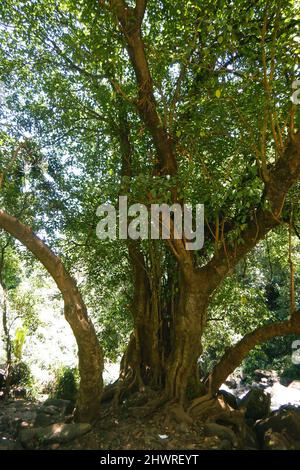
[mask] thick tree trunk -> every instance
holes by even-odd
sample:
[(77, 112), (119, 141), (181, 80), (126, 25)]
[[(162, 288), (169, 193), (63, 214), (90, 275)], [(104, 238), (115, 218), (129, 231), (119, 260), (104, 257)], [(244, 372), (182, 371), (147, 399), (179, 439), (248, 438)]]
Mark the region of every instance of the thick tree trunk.
[(78, 349), (80, 380), (79, 394), (76, 407), (75, 416), (78, 421), (85, 421), (92, 422), (98, 418), (102, 389), (103, 355), (93, 325), (88, 317), (86, 307), (77, 286), (75, 281), (66, 270), (58, 257), (48, 248), (46, 244), (33, 233), (31, 229), (23, 224), (15, 218), (0, 210), (0, 227), (17, 239), (32, 252), (37, 259), (41, 262), (50, 274), (56, 283), (63, 297), (64, 303), (64, 313), (66, 319), (70, 325), (76, 339)]
[(161, 319), (159, 281), (155, 275), (151, 276), (149, 269), (145, 262), (144, 256), (137, 242), (129, 240), (128, 245), (129, 256), (132, 269), (134, 294), (132, 304), (132, 313), (134, 321), (134, 330), (131, 336), (129, 344), (121, 362), (120, 377), (120, 381), (124, 383), (125, 388), (136, 386), (141, 389), (146, 386), (156, 389), (162, 385), (163, 377), (162, 351), (161, 334)]
[(199, 280), (195, 273), (190, 273), (190, 276), (182, 276), (180, 282), (180, 300), (175, 314), (174, 327), (172, 342), (172, 350), (168, 360), (166, 386), (165, 388), (166, 398), (184, 404), (189, 386), (194, 392), (199, 391), (201, 387), (197, 363), (202, 351), (201, 339), (205, 325), (206, 317), (207, 299), (202, 290), (199, 284)]

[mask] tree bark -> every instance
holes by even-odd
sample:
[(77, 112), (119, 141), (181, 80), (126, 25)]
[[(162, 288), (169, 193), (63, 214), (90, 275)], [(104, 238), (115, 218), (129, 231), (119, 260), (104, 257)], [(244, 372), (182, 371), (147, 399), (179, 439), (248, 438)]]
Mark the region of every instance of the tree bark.
[[(160, 260), (151, 255), (152, 249), (152, 241), (148, 242), (149, 263), (147, 263), (139, 241), (127, 239), (127, 244), (129, 261), (132, 273), (132, 281), (134, 293), (131, 311), (134, 322), (134, 329), (127, 348), (121, 362), (120, 373), (120, 385), (125, 392), (129, 389), (134, 390), (136, 386), (141, 389), (146, 385), (156, 388), (163, 383), (162, 342), (160, 337), (161, 322), (159, 276), (156, 267), (160, 264)], [(121, 176), (127, 178), (127, 183), (122, 185), (120, 194), (130, 196), (130, 181), (132, 177), (132, 166), (133, 150), (130, 137), (130, 127), (126, 107), (123, 103), (119, 101), (119, 120), (116, 132), (119, 141), (122, 163)]]
[(193, 391), (197, 391), (197, 386), (200, 390), (200, 380), (198, 372), (197, 362), (202, 352), (201, 338), (205, 327), (208, 298), (205, 294), (205, 289), (202, 290), (199, 286), (199, 275), (192, 271), (188, 276), (181, 273), (181, 278), (179, 284), (180, 295), (178, 307), (175, 313), (173, 338), (172, 339), (172, 350), (168, 360), (167, 373), (165, 392), (168, 400), (175, 401), (184, 404), (186, 396), (187, 388), (190, 387)]
[(124, 380), (125, 377), (131, 374), (138, 387), (143, 388), (145, 384), (156, 389), (161, 382), (162, 370), (159, 335), (160, 323), (160, 315), (158, 303), (159, 292), (156, 285), (150, 286), (148, 270), (144, 257), (136, 241), (129, 240), (128, 245), (129, 257), (132, 269), (134, 294), (131, 308), (134, 322), (134, 330), (131, 336), (129, 344), (122, 361), (120, 377)]
[[(168, 361), (166, 388), (166, 395), (171, 399), (183, 402), (190, 374), (194, 369), (201, 350), (201, 338), (206, 320), (206, 308), (211, 296), (239, 262), (265, 237), (268, 232), (281, 223), (280, 219), (286, 196), (290, 188), (300, 179), (300, 132), (290, 134), (284, 150), (274, 165), (270, 168), (268, 177), (260, 203), (250, 208), (244, 230), (240, 235), (240, 240), (236, 240), (233, 246), (227, 242), (226, 236), (222, 242), (222, 246), (217, 249), (215, 254), (206, 265), (199, 269), (195, 268), (195, 258), (192, 253), (186, 250), (184, 240), (168, 240), (169, 245), (180, 266), (184, 280), (182, 281), (179, 308), (176, 312), (174, 327), (174, 340), (172, 344), (172, 351)], [(125, 0), (110, 0), (109, 3), (112, 10), (117, 17), (135, 75), (138, 88), (138, 99), (136, 103), (138, 112), (152, 138), (157, 153), (160, 175), (177, 175), (177, 162), (171, 135), (161, 122), (153, 88), (153, 83), (146, 55), (142, 36), (141, 25), (145, 11), (146, 3), (136, 2), (136, 8), (131, 8)], [(237, 222), (232, 221), (231, 230), (227, 233), (236, 237), (235, 229), (239, 228)], [(172, 195), (173, 202), (177, 202), (177, 188), (173, 188)], [(139, 3), (139, 13), (137, 8)]]
[(102, 385), (103, 357), (101, 348), (98, 341), (95, 330), (88, 316), (86, 307), (75, 281), (66, 270), (60, 259), (55, 255), (43, 241), (34, 234), (30, 228), (22, 223), (17, 219), (9, 215), (4, 211), (0, 209), (0, 227), (17, 239), (32, 252), (35, 257), (41, 262), (52, 277), (56, 283), (62, 295), (64, 302), (64, 311), (65, 317), (70, 325), (76, 339), (78, 350), (80, 381), (79, 391), (75, 413), (75, 417), (77, 421), (87, 422), (92, 422), (98, 418), (102, 391)]
[(216, 393), (222, 384), (231, 373), (240, 365), (242, 361), (255, 346), (277, 336), (285, 336), (300, 333), (300, 312), (298, 312), (293, 314), (291, 318), (281, 322), (271, 323), (258, 328), (247, 335), (235, 345), (227, 351), (219, 362), (214, 368), (208, 379), (209, 390), (212, 394)]
[(5, 395), (9, 395), (11, 378), (12, 360), (12, 342), (10, 334), (8, 319), (9, 309), (8, 303), (7, 290), (4, 282), (2, 278), (2, 271), (0, 277), (0, 285), (2, 289), (2, 321), (4, 337), (4, 341), (6, 357), (6, 367), (5, 390)]
[(2, 281), (0, 281), (0, 285), (2, 290), (2, 294), (3, 298), (2, 303), (2, 320), (4, 336), (5, 349), (7, 365), (10, 365), (12, 361), (12, 347), (10, 335), (9, 331), (8, 318), (8, 304), (7, 293), (6, 288)]

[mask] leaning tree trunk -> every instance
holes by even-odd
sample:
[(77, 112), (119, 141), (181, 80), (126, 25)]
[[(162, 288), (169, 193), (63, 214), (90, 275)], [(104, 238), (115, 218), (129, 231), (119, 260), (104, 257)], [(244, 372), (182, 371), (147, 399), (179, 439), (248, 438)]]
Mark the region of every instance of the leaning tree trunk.
[(60, 259), (49, 249), (45, 243), (34, 234), (30, 228), (19, 221), (2, 210), (0, 210), (0, 227), (17, 239), (32, 252), (35, 257), (41, 262), (50, 274), (56, 283), (62, 295), (64, 302), (64, 311), (65, 317), (70, 325), (76, 339), (78, 350), (80, 381), (79, 392), (76, 405), (75, 416), (77, 421), (85, 421), (92, 422), (98, 418), (103, 385), (102, 382), (103, 360), (102, 351), (96, 335), (95, 329), (88, 316), (86, 307), (79, 291), (77, 287), (76, 282), (66, 270)]

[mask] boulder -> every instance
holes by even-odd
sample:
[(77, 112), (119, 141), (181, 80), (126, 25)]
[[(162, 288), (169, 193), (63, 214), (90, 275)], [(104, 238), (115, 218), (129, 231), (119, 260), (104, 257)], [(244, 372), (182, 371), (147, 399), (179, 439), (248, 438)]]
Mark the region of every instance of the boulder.
[(266, 417), (269, 415), (270, 411), (271, 398), (269, 394), (265, 394), (264, 391), (258, 388), (250, 390), (242, 399), (240, 403), (240, 408), (243, 408), (245, 411), (245, 418), (250, 419), (255, 421)]
[(74, 408), (73, 404), (68, 400), (60, 399), (48, 398), (43, 404), (43, 408), (46, 407), (49, 409), (49, 407), (55, 407), (58, 411), (60, 413), (64, 415), (72, 413)]
[(243, 432), (243, 450), (255, 450), (259, 449), (259, 446), (256, 435), (252, 428), (246, 424), (245, 425)]
[(228, 441), (230, 442), (232, 447), (236, 447), (238, 446), (238, 442), (236, 434), (230, 428), (220, 425), (216, 423), (206, 423), (204, 426), (203, 431), (205, 436), (214, 436), (218, 437), (221, 441)]
[(53, 444), (58, 443), (65, 443), (73, 440), (89, 432), (92, 428), (90, 424), (86, 423), (67, 424), (63, 423), (57, 423), (50, 426), (44, 427), (38, 427), (32, 428), (22, 429), (19, 434), (19, 438), (21, 443), (25, 449), (35, 449), (45, 445)]
[(284, 434), (292, 439), (296, 441), (300, 440), (300, 409), (293, 409), (289, 407), (273, 412), (268, 418), (258, 421), (255, 425), (255, 431), (257, 435), (259, 441), (262, 445), (264, 441), (265, 434), (269, 431), (273, 433)]
[(21, 446), (15, 441), (8, 438), (0, 437), (0, 451), (7, 450), (20, 450), (21, 448)]
[(39, 411), (37, 414), (35, 421), (35, 426), (48, 426), (56, 423), (59, 421), (63, 421), (62, 416), (61, 414), (54, 414), (56, 415), (44, 413), (43, 411)]
[(288, 389), (291, 389), (296, 390), (300, 392), (300, 380), (295, 380), (288, 385)]
[(278, 433), (271, 430), (267, 431), (264, 437), (264, 442), (263, 449), (266, 450), (287, 450), (291, 447), (289, 447), (289, 443), (285, 436), (279, 433)]
[(235, 379), (230, 377), (225, 381), (225, 385), (229, 388), (232, 389), (236, 389), (237, 387), (237, 383)]
[(294, 406), (300, 406), (300, 395), (299, 390), (293, 387), (288, 387), (284, 386), (279, 383), (275, 383), (270, 390), (271, 395), (272, 399), (272, 407), (275, 411), (284, 405), (288, 404)]

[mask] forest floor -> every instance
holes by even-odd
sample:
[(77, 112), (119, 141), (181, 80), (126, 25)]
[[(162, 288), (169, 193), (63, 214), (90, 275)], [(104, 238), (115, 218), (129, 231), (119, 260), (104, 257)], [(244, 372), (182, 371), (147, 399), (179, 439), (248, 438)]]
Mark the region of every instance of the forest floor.
[[(12, 399), (6, 402), (0, 400), (0, 450), (16, 450), (25, 448), (36, 449), (69, 450), (73, 449), (82, 450), (160, 450), (185, 449), (189, 450), (198, 449), (221, 449), (228, 446), (228, 441), (224, 442), (215, 436), (204, 436), (201, 424), (195, 423), (188, 426), (183, 423), (166, 424), (166, 415), (160, 410), (148, 416), (143, 416), (143, 406), (139, 406), (141, 401), (141, 397), (138, 393), (130, 399), (123, 403), (116, 409), (109, 403), (103, 403), (99, 419), (89, 432), (67, 442), (57, 442), (46, 444), (39, 440), (29, 439), (28, 443), (21, 442), (20, 433), (40, 425), (46, 430), (54, 423), (71, 422), (67, 416), (49, 415), (44, 415), (45, 403), (23, 399)], [(50, 405), (47, 409), (47, 414), (54, 407)]]
[[(191, 450), (270, 449), (300, 449), (299, 433), (300, 419), (300, 381), (294, 381), (287, 386), (282, 386), (275, 377), (266, 380), (263, 376), (260, 381), (244, 388), (238, 387), (229, 391), (223, 388), (223, 395), (216, 399), (217, 413), (222, 412), (218, 420), (214, 414), (216, 408), (212, 409), (207, 416), (187, 423), (170, 408), (160, 407), (150, 413), (146, 406), (157, 397), (154, 391), (136, 392), (114, 408), (112, 401), (102, 403), (99, 419), (94, 426), (73, 423), (71, 402), (65, 400), (42, 397), (38, 400), (12, 398), (0, 401), (0, 450), (15, 449), (89, 450)], [(224, 396), (231, 403), (224, 416)]]
[(228, 445), (215, 436), (204, 436), (203, 427), (198, 423), (194, 423), (191, 427), (183, 423), (173, 425), (166, 423), (166, 416), (159, 410), (150, 416), (143, 416), (142, 409), (135, 405), (134, 401), (140, 400), (135, 397), (129, 402), (123, 403), (116, 411), (109, 405), (103, 405), (102, 412), (99, 421), (89, 433), (79, 438), (74, 441), (60, 446), (59, 449), (124, 450), (191, 450), (220, 449)]

